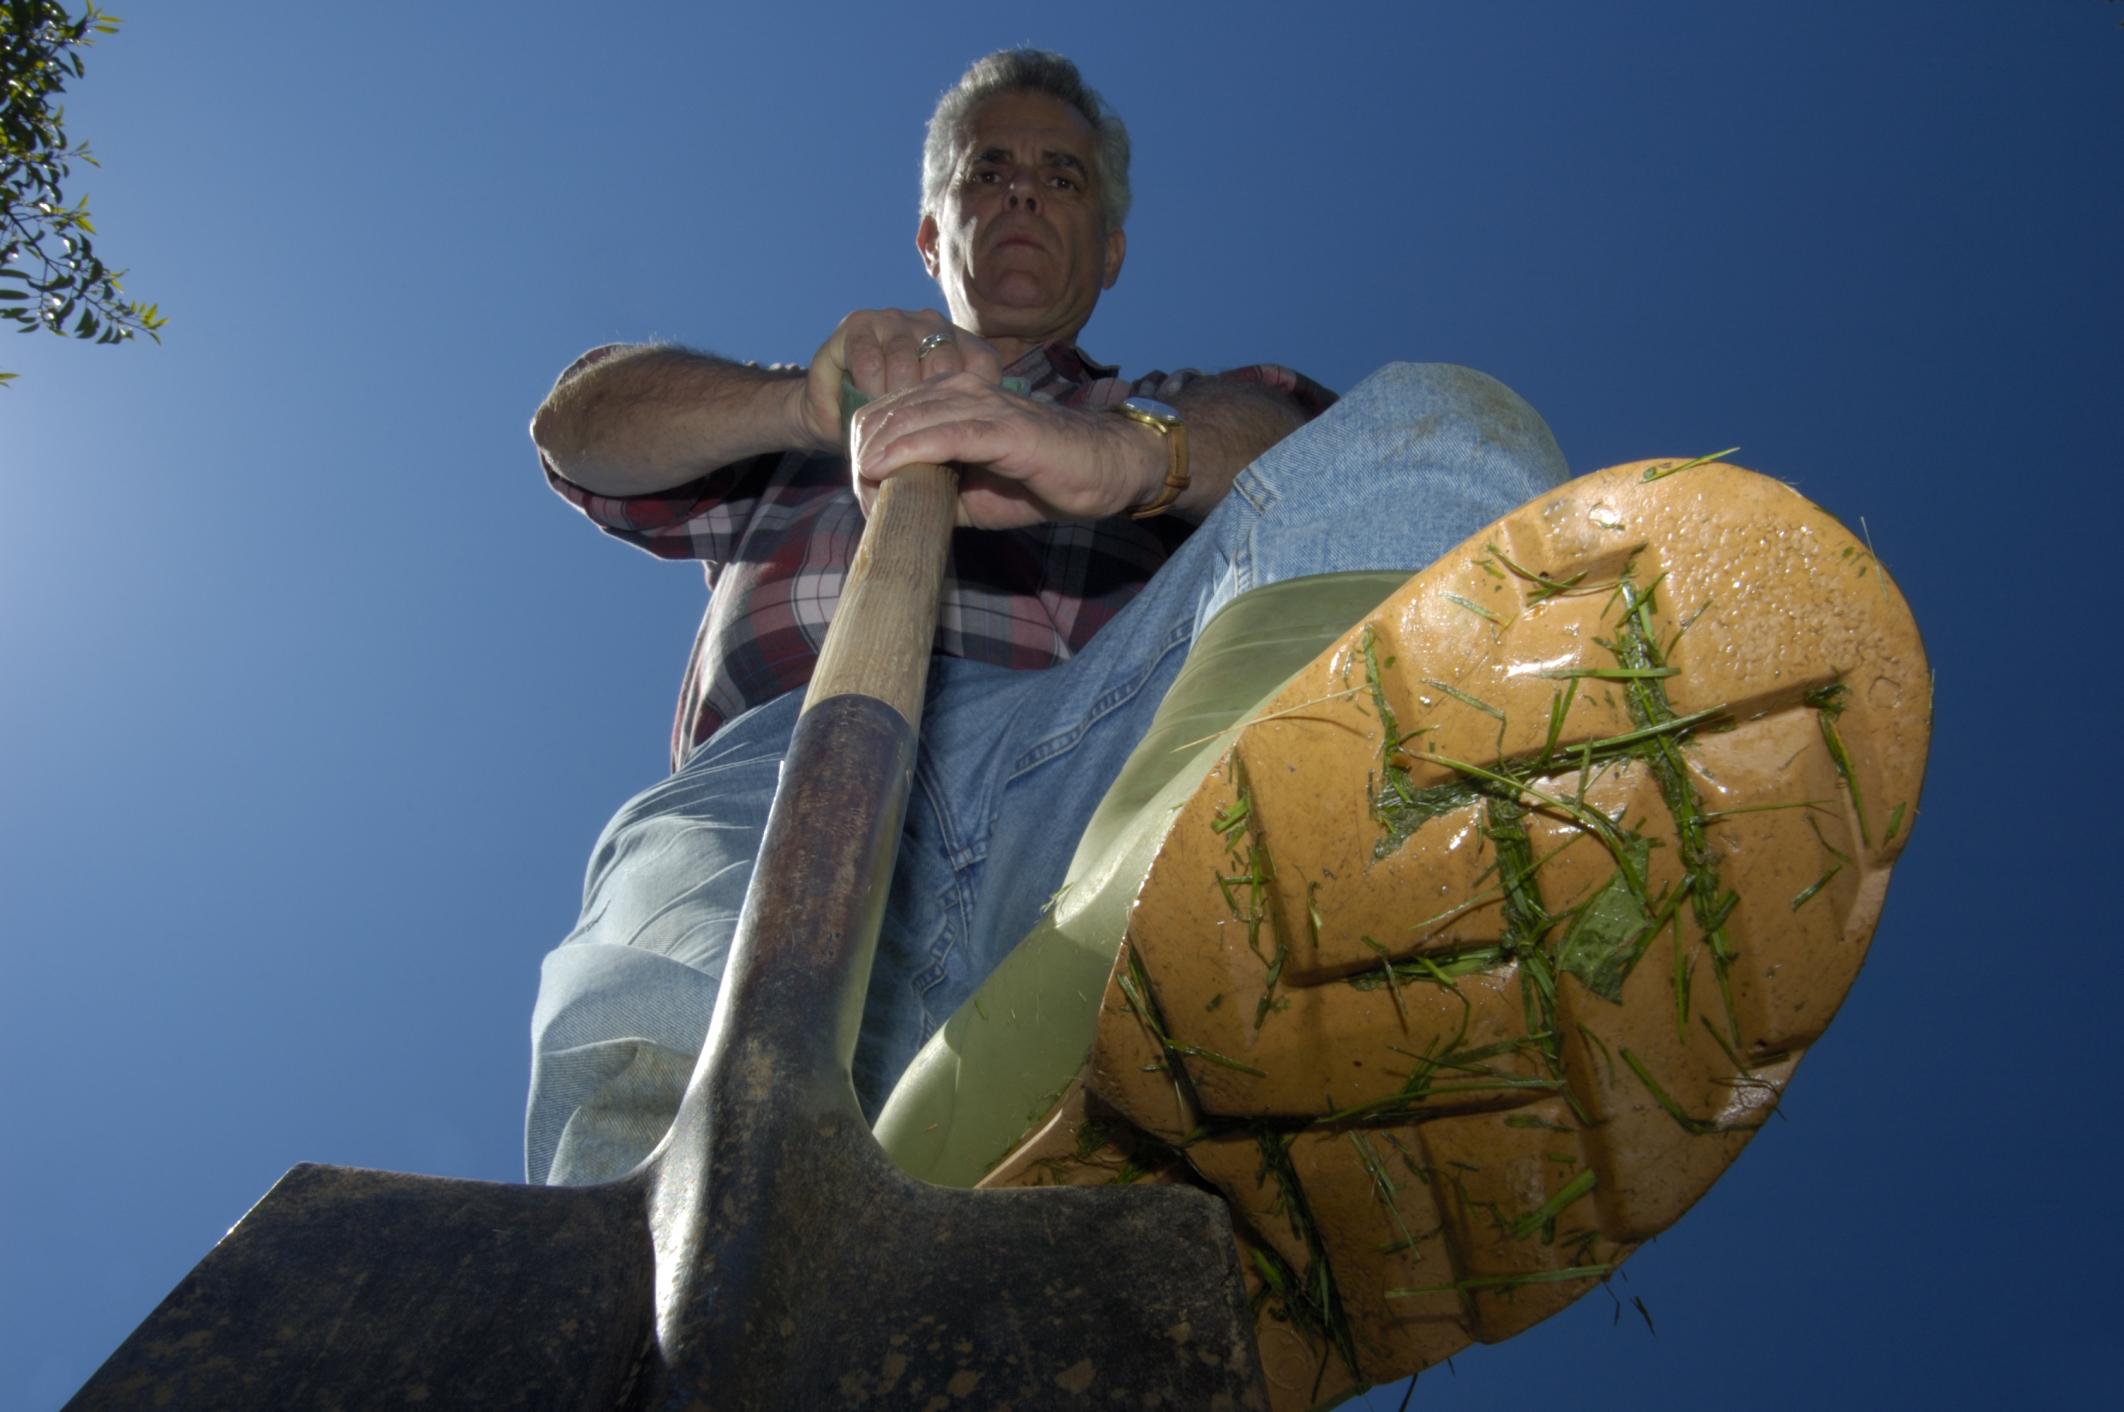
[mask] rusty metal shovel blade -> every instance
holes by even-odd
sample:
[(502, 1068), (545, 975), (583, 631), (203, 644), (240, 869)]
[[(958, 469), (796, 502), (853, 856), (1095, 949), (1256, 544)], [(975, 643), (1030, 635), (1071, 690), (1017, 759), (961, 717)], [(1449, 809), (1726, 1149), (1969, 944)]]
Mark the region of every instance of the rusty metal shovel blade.
[(74, 1410), (162, 1406), (282, 1412), (300, 1408), (635, 1409), (1064, 1404), (1087, 1400), (1180, 1408), (1266, 1406), (1228, 1213), (1213, 1196), (1183, 1186), (966, 1191), (934, 1187), (903, 1174), (872, 1140), (848, 1072), (907, 791), (954, 488), (949, 472), (925, 468), (887, 483), (867, 529), (790, 749), (704, 1051), (669, 1136), (639, 1169), (602, 1187), (537, 1188), (304, 1165), (290, 1171), (140, 1326), (67, 1405)]

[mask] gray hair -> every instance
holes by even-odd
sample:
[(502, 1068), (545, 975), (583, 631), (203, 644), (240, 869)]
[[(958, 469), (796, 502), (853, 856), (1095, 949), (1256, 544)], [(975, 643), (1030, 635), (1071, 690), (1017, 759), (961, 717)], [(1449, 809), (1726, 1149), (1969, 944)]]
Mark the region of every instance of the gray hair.
[(1109, 232), (1123, 228), (1132, 202), (1129, 172), (1131, 149), (1125, 124), (1086, 83), (1072, 61), (1061, 55), (1031, 48), (998, 51), (976, 61), (940, 99), (929, 122), (923, 151), (921, 214), (935, 215), (952, 172), (963, 130), (975, 109), (987, 99), (1007, 93), (1030, 92), (1056, 98), (1078, 111), (1091, 126), (1095, 140), (1094, 158), (1105, 228)]

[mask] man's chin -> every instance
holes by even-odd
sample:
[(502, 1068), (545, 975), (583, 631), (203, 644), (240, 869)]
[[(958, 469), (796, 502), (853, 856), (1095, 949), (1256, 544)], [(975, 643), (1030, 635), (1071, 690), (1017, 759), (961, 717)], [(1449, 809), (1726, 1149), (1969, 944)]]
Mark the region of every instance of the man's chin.
[(1090, 309), (1079, 310), (1057, 295), (1052, 286), (1043, 281), (1013, 279), (1007, 275), (968, 292), (968, 313), (974, 321), (966, 327), (985, 338), (1045, 343), (1060, 338), (1072, 337), (1089, 317)]
[(1054, 291), (1048, 282), (1032, 274), (1010, 271), (988, 281), (980, 291), (983, 303), (1000, 309), (1019, 310), (1034, 310), (1053, 307), (1056, 301)]

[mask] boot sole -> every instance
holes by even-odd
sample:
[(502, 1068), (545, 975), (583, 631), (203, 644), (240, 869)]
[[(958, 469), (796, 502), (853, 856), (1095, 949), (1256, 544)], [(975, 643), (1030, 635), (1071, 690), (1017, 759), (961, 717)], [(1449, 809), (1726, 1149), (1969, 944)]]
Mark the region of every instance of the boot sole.
[(1917, 807), (1930, 721), (1931, 675), (1907, 605), (1861, 541), (1786, 485), (1724, 463), (1639, 462), (1580, 478), (1497, 522), (1421, 573), (1334, 644), (1244, 727), (1173, 821), (1142, 884), (1101, 1003), (1090, 1061), (1049, 1117), (982, 1185), (1182, 1179), (1215, 1188), (1231, 1206), (1274, 1407), (1313, 1407), (1526, 1329), (1590, 1290), (1697, 1201), (1761, 1125), (1856, 977)]

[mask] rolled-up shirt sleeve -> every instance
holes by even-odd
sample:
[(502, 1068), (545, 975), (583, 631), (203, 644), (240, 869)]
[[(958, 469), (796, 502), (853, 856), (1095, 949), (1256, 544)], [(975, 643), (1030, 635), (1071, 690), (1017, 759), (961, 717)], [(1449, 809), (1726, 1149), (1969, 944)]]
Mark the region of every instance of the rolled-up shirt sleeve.
[[(743, 534), (789, 458), (786, 453), (770, 453), (740, 461), (669, 489), (636, 496), (609, 496), (596, 493), (567, 479), (541, 450), (540, 464), (550, 486), (600, 529), (659, 558), (673, 561), (698, 560), (708, 565), (710, 573), (733, 558)], [(623, 350), (627, 345), (613, 344), (592, 349), (566, 368), (559, 381), (563, 382), (588, 367)]]

